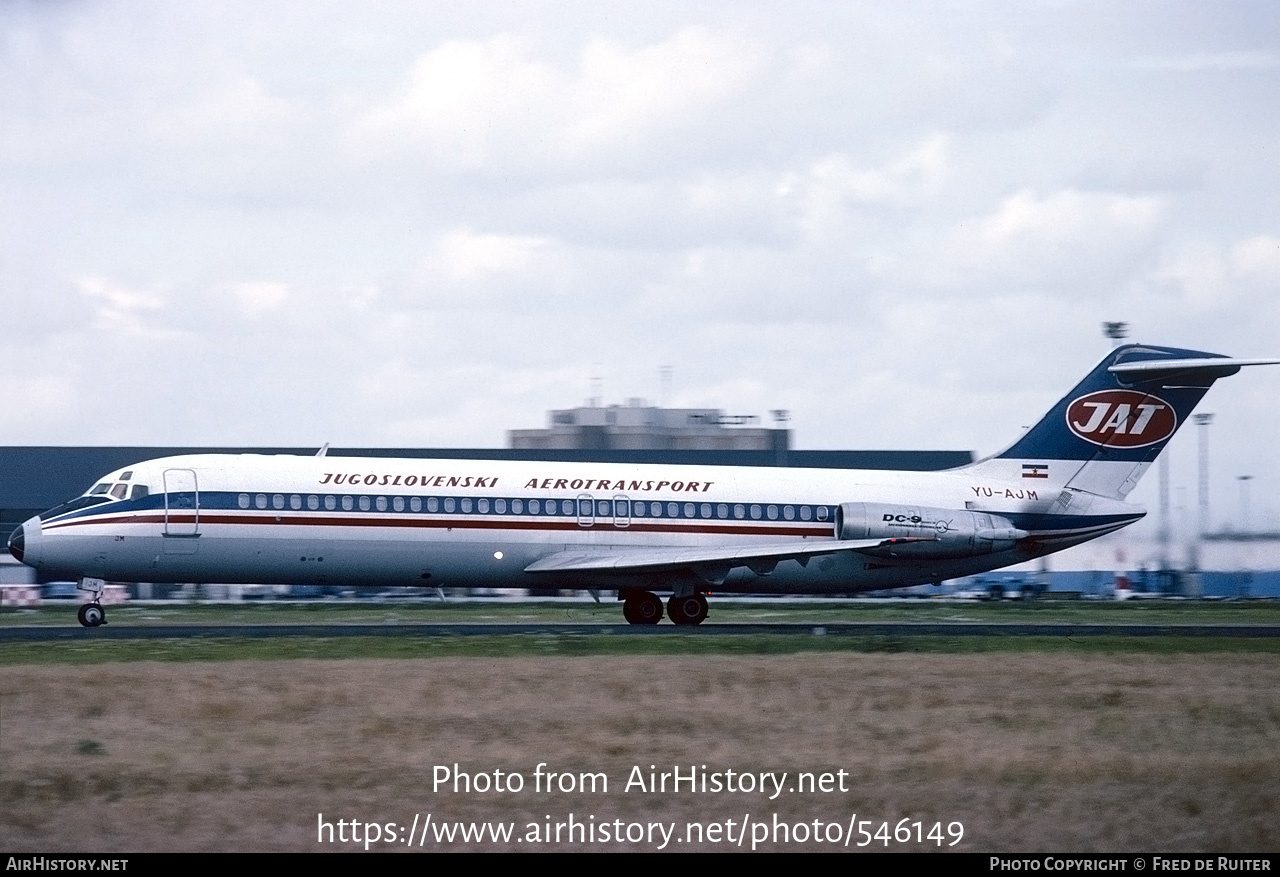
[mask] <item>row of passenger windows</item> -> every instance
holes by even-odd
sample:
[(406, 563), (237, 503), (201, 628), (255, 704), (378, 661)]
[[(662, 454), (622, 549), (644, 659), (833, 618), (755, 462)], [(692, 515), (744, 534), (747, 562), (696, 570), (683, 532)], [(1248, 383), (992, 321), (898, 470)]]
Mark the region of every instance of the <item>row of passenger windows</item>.
[(352, 496), (318, 495), (248, 494), (239, 494), (237, 505), (241, 508), (306, 510), (404, 512), (502, 514), (589, 517), (715, 518), (724, 519), (827, 521), (830, 515), (828, 506), (658, 502), (595, 499), (555, 500), (488, 498)]

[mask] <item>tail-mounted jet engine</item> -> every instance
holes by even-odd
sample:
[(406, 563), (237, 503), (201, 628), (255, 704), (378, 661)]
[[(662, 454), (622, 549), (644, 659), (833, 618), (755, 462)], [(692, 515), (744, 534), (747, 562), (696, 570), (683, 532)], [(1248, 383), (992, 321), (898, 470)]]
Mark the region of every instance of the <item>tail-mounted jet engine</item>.
[(890, 504), (851, 502), (841, 504), (836, 511), (835, 536), (843, 541), (873, 539), (898, 540), (870, 549), (860, 549), (861, 553), (894, 558), (959, 558), (983, 555), (1010, 549), (1019, 540), (1029, 535), (1026, 531), (1018, 529), (1007, 518), (983, 512)]

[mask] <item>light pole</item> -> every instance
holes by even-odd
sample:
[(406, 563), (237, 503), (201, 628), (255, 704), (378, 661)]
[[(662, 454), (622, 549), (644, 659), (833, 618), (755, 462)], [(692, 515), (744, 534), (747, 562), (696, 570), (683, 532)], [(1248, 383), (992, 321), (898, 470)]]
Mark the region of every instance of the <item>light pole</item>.
[(1249, 499), (1249, 493), (1248, 482), (1254, 477), (1250, 475), (1241, 475), (1236, 477), (1239, 483), (1240, 493), (1240, 530), (1243, 535), (1247, 535), (1250, 530)]
[(1249, 516), (1249, 495), (1248, 482), (1254, 477), (1250, 475), (1241, 475), (1236, 477), (1240, 487), (1240, 517), (1239, 538), (1241, 542), (1238, 553), (1240, 571), (1239, 576), (1239, 597), (1249, 597), (1252, 574), (1252, 552), (1248, 546), (1250, 525)]
[(1103, 322), (1102, 327), (1104, 336), (1113, 341), (1113, 347), (1118, 347), (1129, 334), (1128, 328), (1129, 323), (1121, 321), (1114, 322)]
[(1201, 537), (1208, 531), (1210, 507), (1209, 502), (1209, 432), (1208, 428), (1212, 423), (1214, 415), (1210, 413), (1193, 414), (1194, 423), (1199, 427), (1199, 508), (1200, 512), (1199, 533)]
[(1170, 451), (1167, 445), (1157, 459), (1158, 468), (1159, 508), (1158, 531), (1157, 535), (1159, 548), (1159, 568), (1156, 575), (1160, 593), (1171, 593), (1175, 590), (1174, 586), (1175, 576), (1170, 558), (1171, 527), (1170, 514), (1169, 468)]
[(1192, 579), (1190, 586), (1194, 591), (1193, 596), (1200, 596), (1200, 573), (1202, 569), (1202, 543), (1209, 526), (1209, 427), (1212, 422), (1214, 415), (1208, 412), (1193, 414), (1193, 422), (1198, 426), (1198, 520), (1195, 534), (1191, 544), (1190, 570)]
[(770, 413), (775, 423), (773, 437), (775, 456), (775, 465), (781, 467), (787, 465), (788, 433), (785, 425), (790, 419), (790, 411), (783, 409), (774, 409)]

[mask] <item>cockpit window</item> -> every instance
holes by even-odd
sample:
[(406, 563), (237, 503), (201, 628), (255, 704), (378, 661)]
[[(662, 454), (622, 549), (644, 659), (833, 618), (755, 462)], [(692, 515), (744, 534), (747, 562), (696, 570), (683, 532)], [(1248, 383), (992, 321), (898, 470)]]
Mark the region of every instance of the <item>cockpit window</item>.
[(121, 483), (114, 486), (109, 494), (116, 499), (124, 499), (127, 494), (128, 489), (128, 485)]
[(111, 483), (104, 482), (95, 486), (89, 491), (87, 495), (94, 496), (107, 493), (111, 487)]
[(40, 514), (39, 518), (43, 521), (75, 510), (111, 501), (107, 497), (99, 496), (82, 496)]
[(122, 473), (119, 477), (119, 481), (129, 481), (132, 475), (132, 471), (127, 471)]
[(147, 486), (142, 484), (134, 484), (132, 492), (131, 499), (138, 500), (147, 497), (149, 493), (149, 490)]

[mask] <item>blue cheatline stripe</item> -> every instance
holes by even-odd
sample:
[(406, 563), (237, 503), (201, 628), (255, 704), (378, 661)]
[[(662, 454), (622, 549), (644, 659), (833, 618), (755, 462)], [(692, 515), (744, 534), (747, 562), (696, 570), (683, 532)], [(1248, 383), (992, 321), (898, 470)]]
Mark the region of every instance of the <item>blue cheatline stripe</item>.
[[(250, 493), (217, 491), (198, 493), (198, 504), (202, 522), (221, 510), (270, 516), (287, 515), (301, 522), (322, 521), (337, 515), (388, 514), (388, 526), (405, 516), (434, 516), (442, 520), (464, 520), (475, 518), (546, 521), (594, 521), (597, 525), (624, 522), (704, 521), (757, 527), (830, 528), (834, 522), (835, 506), (791, 503), (738, 503), (674, 500), (639, 500), (615, 501), (611, 499), (552, 499), (516, 497), (437, 496)], [(158, 494), (137, 500), (118, 500), (77, 510), (44, 522), (47, 529), (63, 524), (157, 512), (165, 514), (165, 494)], [(192, 493), (169, 495), (169, 517), (192, 515), (196, 501)], [(786, 518), (786, 509), (792, 509), (792, 518)]]

